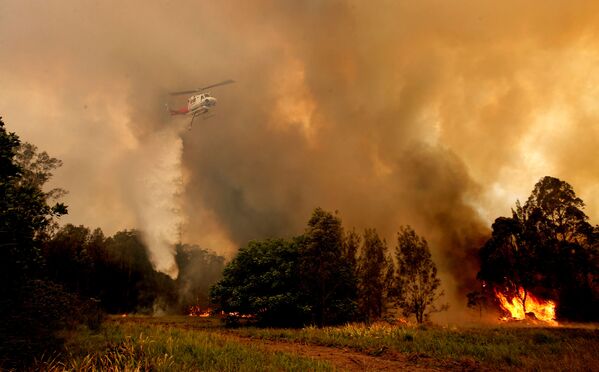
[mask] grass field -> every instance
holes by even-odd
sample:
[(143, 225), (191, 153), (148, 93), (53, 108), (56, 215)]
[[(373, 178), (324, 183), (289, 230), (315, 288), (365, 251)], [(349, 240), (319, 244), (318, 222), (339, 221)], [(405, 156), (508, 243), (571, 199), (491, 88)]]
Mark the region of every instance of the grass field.
[[(140, 321), (152, 318), (138, 318), (132, 321), (123, 321), (107, 320), (99, 332), (93, 333), (86, 330), (80, 330), (68, 335), (64, 352), (59, 355), (42, 358), (33, 366), (33, 370), (61, 371), (65, 370), (86, 371), (227, 371), (269, 371), (296, 370), (329, 371), (333, 368), (326, 363), (283, 353), (268, 353), (256, 346), (244, 345), (230, 340), (214, 331), (214, 327), (189, 329), (179, 326)], [(191, 320), (182, 316), (177, 323), (182, 326), (189, 323), (182, 320)]]
[[(135, 316), (123, 318), (110, 317), (96, 333), (83, 329), (65, 335), (67, 340), (65, 350), (61, 354), (40, 359), (33, 368), (40, 370), (65, 370), (190, 371), (195, 370), (218, 371), (324, 371), (340, 369), (351, 369), (331, 358), (318, 357), (323, 354), (358, 355), (394, 362), (391, 366), (405, 366), (410, 369), (555, 370), (599, 370), (599, 330), (595, 327), (567, 327), (489, 326), (452, 328), (433, 326), (420, 327), (409, 325), (394, 326), (384, 323), (370, 325), (352, 324), (339, 327), (291, 329), (275, 329), (248, 327), (224, 328), (217, 319), (182, 317), (154, 317)], [(306, 349), (319, 347), (318, 353), (306, 353)]]
[(376, 324), (369, 326), (352, 324), (341, 327), (330, 327), (321, 329), (310, 327), (299, 330), (287, 330), (244, 328), (233, 331), (240, 335), (261, 339), (282, 340), (344, 348), (349, 348), (373, 355), (379, 355), (387, 353), (403, 353), (422, 359), (430, 358), (438, 360), (477, 361), (479, 366), (492, 368), (521, 368), (529, 370), (588, 370), (592, 367), (599, 371), (599, 330), (579, 328), (514, 326), (448, 328), (432, 326), (419, 327), (413, 326), (396, 327), (385, 324)]

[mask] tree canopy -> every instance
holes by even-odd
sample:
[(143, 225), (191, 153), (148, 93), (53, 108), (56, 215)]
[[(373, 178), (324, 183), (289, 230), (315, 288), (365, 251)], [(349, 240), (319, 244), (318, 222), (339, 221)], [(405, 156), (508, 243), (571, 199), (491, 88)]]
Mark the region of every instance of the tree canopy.
[(43, 187), (51, 176), (51, 171), (60, 165), (55, 159), (50, 157), (45, 153), (37, 154), (33, 146), (20, 141), (16, 134), (7, 132), (0, 117), (0, 264), (1, 280), (10, 282), (39, 269), (41, 264), (40, 247), (41, 240), (50, 233), (55, 218), (67, 213), (66, 207), (63, 203), (47, 204), (56, 193), (43, 191)]
[(316, 208), (308, 222), (308, 226), (304, 234), (304, 238), (300, 248), (300, 269), (302, 277), (302, 290), (314, 299), (311, 310), (314, 323), (319, 326), (342, 323), (353, 318), (356, 308), (356, 287), (355, 268), (349, 266), (347, 261), (343, 261), (344, 249), (344, 234), (341, 219), (337, 216), (320, 208)]
[(492, 225), (492, 236), (480, 250), (481, 267), (477, 278), (489, 285), (485, 287), (491, 294), (495, 287), (514, 296), (520, 297), (525, 307), (527, 292), (532, 291), (538, 296), (556, 301), (558, 305), (557, 311), (558, 317), (576, 320), (587, 320), (596, 319), (599, 312), (599, 290), (597, 285), (598, 261), (597, 227), (593, 228), (584, 212), (584, 203), (575, 193), (571, 185), (564, 181), (553, 177), (543, 177), (535, 186), (530, 196), (523, 206), (517, 201), (511, 217), (498, 217)]
[(360, 316), (367, 322), (380, 319), (386, 311), (387, 300), (390, 295), (394, 272), (394, 267), (391, 259), (388, 255), (387, 243), (379, 236), (375, 229), (366, 229), (364, 232), (364, 237), (359, 256), (357, 269), (358, 287), (358, 294), (357, 299)]
[(400, 227), (395, 253), (398, 266), (396, 281), (398, 291), (397, 302), (405, 316), (415, 315), (418, 323), (423, 323), (431, 313), (446, 309), (447, 305), (438, 306), (437, 301), (444, 294), (439, 288), (441, 283), (437, 275), (437, 269), (432, 259), (427, 241), (421, 237), (409, 226)]
[(224, 270), (223, 279), (213, 286), (211, 293), (212, 301), (220, 306), (219, 309), (231, 314), (233, 318), (240, 316), (255, 316), (257, 321), (261, 324), (275, 325), (300, 326), (307, 322), (309, 313), (309, 304), (307, 295), (299, 291), (301, 278), (299, 272), (299, 256), (300, 238), (290, 240), (280, 239), (269, 239), (262, 241), (252, 241), (245, 247), (240, 249), (235, 259), (230, 262)]
[(387, 251), (387, 245), (374, 229), (366, 229), (362, 238), (353, 230), (346, 234), (342, 226), (341, 219), (335, 214), (316, 208), (312, 214), (304, 234), (291, 239), (271, 239), (251, 242), (239, 251), (236, 257), (225, 267), (223, 279), (214, 286), (211, 293), (212, 301), (219, 305), (218, 309), (239, 316), (254, 316), (261, 324), (279, 326), (313, 324), (319, 326), (332, 325), (350, 321), (373, 321), (381, 318), (394, 300), (402, 307), (406, 315), (415, 314), (419, 322), (424, 321), (430, 312), (445, 309), (437, 306), (435, 302), (442, 294), (438, 289), (440, 282), (425, 239), (418, 237), (410, 228), (402, 228), (396, 253), (401, 268), (395, 277), (395, 266)]

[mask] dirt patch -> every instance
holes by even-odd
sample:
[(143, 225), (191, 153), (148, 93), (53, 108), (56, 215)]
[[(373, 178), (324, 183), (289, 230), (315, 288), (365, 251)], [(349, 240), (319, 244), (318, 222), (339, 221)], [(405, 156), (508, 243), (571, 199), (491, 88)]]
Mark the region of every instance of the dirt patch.
[(491, 369), (473, 360), (467, 359), (456, 360), (452, 359), (439, 360), (423, 353), (402, 353), (384, 348), (369, 353), (346, 348), (308, 344), (291, 340), (269, 340), (248, 336), (242, 336), (228, 329), (224, 329), (216, 319), (193, 318), (172, 320), (148, 317), (113, 317), (112, 320), (118, 322), (130, 322), (156, 325), (208, 332), (238, 343), (255, 346), (262, 348), (267, 352), (281, 352), (329, 362), (336, 370), (347, 371), (486, 371), (490, 371)]
[(337, 369), (345, 371), (414, 371), (479, 370), (480, 366), (470, 363), (435, 360), (425, 355), (416, 354), (412, 355), (382, 351), (381, 356), (372, 356), (349, 349), (305, 344), (295, 342), (267, 340), (248, 337), (243, 337), (229, 333), (218, 333), (224, 337), (245, 344), (262, 347), (270, 352), (283, 352), (326, 361)]

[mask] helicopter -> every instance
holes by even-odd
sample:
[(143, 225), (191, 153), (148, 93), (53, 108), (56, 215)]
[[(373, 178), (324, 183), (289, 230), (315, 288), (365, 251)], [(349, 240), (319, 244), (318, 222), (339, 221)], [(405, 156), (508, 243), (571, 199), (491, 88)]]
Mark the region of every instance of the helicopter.
[(214, 107), (216, 107), (217, 99), (208, 92), (204, 92), (208, 89), (236, 82), (230, 79), (221, 82), (192, 90), (173, 92), (170, 93), (171, 96), (186, 95), (197, 93), (189, 97), (188, 100), (187, 106), (179, 109), (172, 109), (166, 104), (167, 111), (173, 116), (178, 115), (192, 115), (189, 128), (191, 129), (194, 119), (199, 116), (206, 114)]

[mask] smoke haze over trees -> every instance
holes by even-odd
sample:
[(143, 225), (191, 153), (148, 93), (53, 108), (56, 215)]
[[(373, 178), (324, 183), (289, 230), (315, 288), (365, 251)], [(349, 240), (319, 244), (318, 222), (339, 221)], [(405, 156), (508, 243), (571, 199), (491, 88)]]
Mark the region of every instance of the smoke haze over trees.
[[(269, 0), (214, 2), (179, 1), (177, 5), (134, 0), (125, 5), (115, 2), (37, 3), (9, 0), (0, 4), (0, 71), (2, 111), (22, 137), (64, 161), (54, 181), (71, 192), (63, 199), (72, 209), (65, 222), (99, 227), (110, 236), (126, 226), (151, 234), (145, 237), (158, 268), (174, 275), (174, 246), (181, 226), (182, 239), (231, 257), (239, 246), (266, 236), (289, 236), (301, 230), (313, 206), (343, 210), (345, 222), (361, 231), (373, 225), (386, 241), (394, 241), (395, 228), (409, 223), (429, 240), (449, 301), (459, 305), (477, 270), (476, 249), (486, 240), (493, 217), (506, 214), (515, 199), (528, 193), (530, 185), (547, 173), (569, 181), (587, 203), (587, 215), (599, 219), (598, 162), (595, 152), (599, 145), (598, 111), (599, 5), (588, 1), (552, 2), (541, 1), (465, 2), (441, 5), (433, 0), (413, 2), (381, 1), (377, 6), (361, 1), (273, 1)], [(219, 98), (216, 116), (187, 132), (187, 120), (169, 120), (162, 112), (168, 91), (192, 88), (228, 78), (239, 83), (210, 92)]]
[(57, 219), (67, 213), (67, 206), (55, 200), (67, 193), (61, 189), (44, 190), (61, 161), (51, 157), (45, 152), (39, 152), (34, 145), (22, 143), (16, 134), (8, 132), (0, 118), (0, 367), (23, 367), (31, 358), (60, 349), (61, 341), (56, 332), (85, 322), (91, 328), (99, 327), (103, 310), (110, 313), (132, 312), (153, 313), (159, 311), (186, 312), (193, 298), (196, 304), (207, 305), (209, 286), (220, 278), (225, 258), (195, 246), (178, 245), (177, 268), (179, 276), (176, 280), (157, 270), (150, 259), (148, 247), (144, 244), (138, 231), (120, 231), (107, 238), (100, 229), (91, 230), (83, 226), (66, 225), (59, 229)]
[[(304, 234), (290, 239), (270, 239), (250, 242), (247, 247), (241, 248), (238, 254), (225, 268), (223, 279), (212, 288), (211, 297), (218, 309), (226, 312), (230, 321), (237, 322), (240, 317), (249, 316), (260, 324), (268, 326), (299, 326), (312, 324), (320, 327), (354, 321), (376, 321), (384, 317), (398, 303), (406, 316), (415, 315), (419, 324), (428, 319), (428, 314), (433, 311), (446, 310), (444, 306), (436, 308), (436, 301), (441, 294), (438, 290), (440, 283), (425, 240), (416, 236), (413, 230), (402, 229), (396, 254), (399, 264), (396, 278), (393, 260), (387, 255), (386, 243), (380, 239), (375, 229), (366, 229), (362, 239), (353, 231), (345, 234), (339, 215), (315, 208)], [(364, 241), (358, 251), (359, 240)]]

